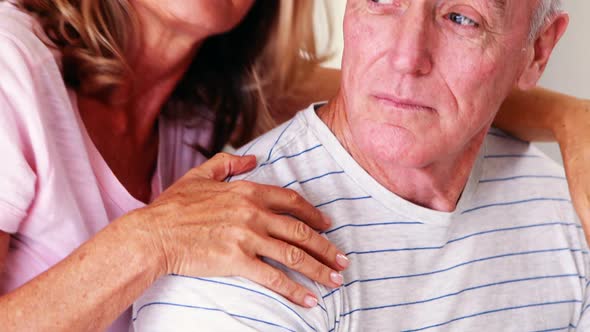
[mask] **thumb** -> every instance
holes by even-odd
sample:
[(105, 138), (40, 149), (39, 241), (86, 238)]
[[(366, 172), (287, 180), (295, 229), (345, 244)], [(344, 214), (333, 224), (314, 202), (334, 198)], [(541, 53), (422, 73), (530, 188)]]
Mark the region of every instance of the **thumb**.
[(218, 153), (198, 168), (200, 175), (206, 178), (217, 181), (222, 181), (230, 176), (237, 175), (250, 171), (256, 166), (256, 160), (255, 156), (237, 156), (225, 153)]

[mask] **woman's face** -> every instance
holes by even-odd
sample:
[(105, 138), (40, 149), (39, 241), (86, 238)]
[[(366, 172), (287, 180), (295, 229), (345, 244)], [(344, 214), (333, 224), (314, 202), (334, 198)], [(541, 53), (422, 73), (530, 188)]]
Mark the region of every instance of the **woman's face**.
[(197, 34), (203, 37), (223, 33), (232, 29), (244, 18), (253, 4), (254, 0), (135, 0), (134, 3), (143, 14), (147, 14), (149, 18), (146, 24), (150, 24), (151, 19), (157, 20), (180, 33)]

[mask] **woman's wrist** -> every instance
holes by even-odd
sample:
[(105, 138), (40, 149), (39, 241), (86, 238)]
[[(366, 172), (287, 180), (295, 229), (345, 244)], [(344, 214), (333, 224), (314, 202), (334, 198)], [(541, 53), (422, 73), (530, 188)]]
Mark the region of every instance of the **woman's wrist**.
[[(565, 104), (563, 109), (559, 117), (553, 121), (552, 131), (554, 136), (562, 149), (563, 150), (569, 147), (583, 143), (583, 141), (590, 141), (589, 132), (590, 134), (590, 100), (574, 98), (569, 98), (569, 103)], [(588, 136), (588, 140), (584, 138)]]
[(138, 255), (142, 256), (142, 259), (145, 263), (145, 272), (151, 275), (152, 283), (160, 277), (167, 274), (165, 250), (163, 250), (161, 240), (157, 235), (151, 214), (148, 212), (147, 208), (142, 208), (130, 212), (116, 221), (122, 229), (128, 236), (128, 240), (126, 245), (136, 251)]

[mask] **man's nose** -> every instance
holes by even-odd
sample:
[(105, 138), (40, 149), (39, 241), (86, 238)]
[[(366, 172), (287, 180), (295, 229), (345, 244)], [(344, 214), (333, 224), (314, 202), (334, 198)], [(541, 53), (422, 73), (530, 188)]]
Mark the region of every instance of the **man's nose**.
[(432, 69), (432, 55), (430, 52), (431, 45), (429, 45), (429, 21), (426, 11), (422, 6), (410, 6), (404, 14), (394, 18), (396, 27), (391, 37), (393, 41), (391, 51), (391, 60), (393, 65), (396, 70), (403, 74), (416, 75), (420, 76), (428, 74)]

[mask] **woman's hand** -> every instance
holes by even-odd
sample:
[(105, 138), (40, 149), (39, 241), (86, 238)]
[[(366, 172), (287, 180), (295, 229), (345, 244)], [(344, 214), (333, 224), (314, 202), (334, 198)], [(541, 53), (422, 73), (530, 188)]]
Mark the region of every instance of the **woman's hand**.
[(587, 242), (590, 244), (590, 172), (587, 171), (590, 167), (590, 100), (579, 100), (579, 104), (565, 117), (562, 125), (556, 128), (554, 133), (559, 143), (567, 175), (569, 187), (573, 202), (577, 212), (582, 222)]
[(239, 157), (221, 153), (201, 166), (190, 171), (150, 205), (133, 213), (147, 226), (156, 250), (163, 254), (163, 273), (206, 277), (211, 276), (242, 276), (260, 284), (282, 295), (295, 303), (309, 307), (314, 306), (317, 302), (315, 295), (304, 287), (288, 278), (284, 273), (261, 260), (261, 256), (270, 258), (329, 287), (339, 287), (343, 280), (338, 272), (348, 266), (348, 259), (326, 239), (312, 229), (325, 230), (331, 222), (293, 190), (243, 181), (228, 183), (223, 182), (224, 178), (251, 170), (257, 165), (253, 156)]

